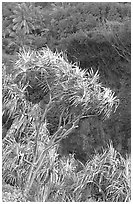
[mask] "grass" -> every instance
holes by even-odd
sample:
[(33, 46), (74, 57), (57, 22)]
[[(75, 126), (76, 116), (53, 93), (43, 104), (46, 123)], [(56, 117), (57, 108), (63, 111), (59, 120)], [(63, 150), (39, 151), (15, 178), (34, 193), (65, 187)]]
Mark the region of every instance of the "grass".
[[(94, 155), (94, 157), (84, 165), (74, 158), (74, 155), (70, 155), (66, 157), (58, 158), (58, 154), (56, 152), (56, 148), (50, 149), (47, 155), (40, 171), (38, 172), (37, 177), (33, 184), (28, 196), (29, 201), (44, 202), (88, 202), (95, 201), (102, 202), (100, 201), (109, 202), (129, 202), (131, 198), (131, 188), (130, 184), (131, 180), (131, 170), (130, 168), (131, 162), (130, 158), (124, 159), (113, 147), (111, 143), (106, 150), (105, 148), (102, 153)], [(6, 195), (11, 196), (10, 190), (9, 193), (3, 193), (3, 200), (7, 198)], [(12, 200), (17, 190), (16, 189), (12, 195), (11, 201)], [(13, 190), (13, 186), (9, 188)], [(16, 200), (18, 195), (16, 194)]]

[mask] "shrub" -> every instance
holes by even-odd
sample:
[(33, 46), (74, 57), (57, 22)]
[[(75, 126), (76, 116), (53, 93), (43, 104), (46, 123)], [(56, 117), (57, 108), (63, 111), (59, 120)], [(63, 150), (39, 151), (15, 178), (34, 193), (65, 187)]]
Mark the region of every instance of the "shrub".
[[(115, 111), (119, 103), (119, 101), (112, 91), (108, 88), (103, 87), (99, 80), (98, 72), (94, 73), (92, 69), (88, 72), (83, 71), (75, 64), (68, 63), (67, 58), (64, 59), (63, 53), (54, 53), (48, 48), (44, 48), (39, 51), (32, 50), (25, 48), (18, 53), (17, 61), (16, 61), (13, 73), (7, 76), (5, 71), (5, 67), (3, 65), (3, 114), (7, 109), (11, 115), (15, 118), (11, 126), (3, 140), (3, 174), (6, 181), (11, 179), (10, 183), (21, 188), (25, 188), (24, 194), (27, 195), (35, 181), (37, 175), (43, 167), (45, 163), (47, 167), (46, 172), (51, 169), (51, 164), (48, 156), (53, 147), (57, 148), (60, 141), (76, 128), (81, 117), (86, 117), (91, 114), (96, 114), (101, 116), (101, 118), (105, 119), (109, 117), (112, 111)], [(51, 111), (55, 103), (60, 111), (55, 133), (49, 134), (47, 128), (47, 124), (49, 121), (47, 116)], [(34, 87), (36, 87), (38, 86), (43, 95), (43, 99), (39, 100), (30, 97), (34, 91)], [(38, 92), (36, 92), (35, 97), (36, 97)], [(7, 173), (7, 168), (10, 171)], [(45, 178), (47, 178), (47, 173)]]

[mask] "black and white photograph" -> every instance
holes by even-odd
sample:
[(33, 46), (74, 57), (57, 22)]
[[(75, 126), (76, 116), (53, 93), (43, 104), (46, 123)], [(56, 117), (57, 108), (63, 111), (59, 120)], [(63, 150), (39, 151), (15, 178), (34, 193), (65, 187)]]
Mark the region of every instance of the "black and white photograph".
[(122, 202), (131, 202), (131, 1), (123, 2), (125, 1), (89, 1), (56, 2), (44, 1), (17, 1), (19, 2), (4, 1), (1, 3), (2, 9), (2, 71), (1, 75), (2, 81), (2, 155), (2, 189), (2, 202)]

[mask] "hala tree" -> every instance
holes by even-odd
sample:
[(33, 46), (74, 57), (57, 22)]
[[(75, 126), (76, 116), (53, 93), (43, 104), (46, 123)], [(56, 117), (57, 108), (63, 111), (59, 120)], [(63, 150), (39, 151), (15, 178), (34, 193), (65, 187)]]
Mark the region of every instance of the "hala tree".
[(11, 14), (8, 16), (4, 18), (7, 12), (5, 9), (6, 5), (4, 3), (3, 6), (3, 38), (7, 38), (7, 37), (12, 39), (8, 45), (9, 49), (12, 46), (23, 46), (26, 44), (31, 45), (34, 40), (34, 38), (38, 35), (47, 34), (45, 33), (49, 30), (45, 28), (45, 19), (43, 18), (43, 14), (39, 6), (37, 8), (33, 2), (20, 2), (22, 3), (10, 4), (12, 5), (10, 11)]
[(36, 29), (40, 29), (40, 31), (41, 33), (41, 29), (44, 28), (44, 24), (45, 25), (42, 19), (43, 16), (41, 11), (40, 7), (35, 7), (34, 3), (21, 3), (16, 6), (14, 11), (12, 12), (15, 13), (11, 16), (13, 21), (13, 29), (16, 33), (17, 35), (20, 31), (24, 34), (22, 35), (29, 34), (33, 33)]
[[(8, 111), (9, 116), (14, 118), (14, 121), (3, 140), (3, 179), (13, 185), (17, 185), (23, 189), (26, 197), (37, 180), (38, 184), (43, 176), (43, 182), (49, 180), (51, 176), (50, 176), (57, 158), (56, 151), (61, 140), (69, 135), (78, 125), (79, 120), (84, 117), (88, 117), (91, 115), (99, 115), (103, 120), (108, 118), (113, 111), (115, 111), (119, 103), (119, 101), (112, 90), (106, 88), (100, 84), (98, 70), (95, 74), (92, 69), (87, 72), (80, 69), (79, 65), (68, 63), (66, 56), (62, 53), (53, 52), (47, 47), (37, 51), (27, 48), (23, 48), (18, 54), (18, 58), (16, 61), (13, 74), (7, 77), (4, 65), (3, 68), (3, 114)], [(56, 104), (59, 110), (58, 126), (56, 131), (51, 135), (47, 128), (48, 122), (48, 114)]]

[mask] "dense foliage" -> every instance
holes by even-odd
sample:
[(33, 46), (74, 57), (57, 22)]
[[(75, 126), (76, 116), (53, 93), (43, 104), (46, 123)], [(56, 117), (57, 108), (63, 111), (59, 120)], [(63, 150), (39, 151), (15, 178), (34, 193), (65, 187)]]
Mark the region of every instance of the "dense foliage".
[(16, 2), (12, 3), (4, 2), (2, 6), (3, 17), (2, 34), (3, 61), (2, 74), (2, 86), (3, 90), (2, 95), (3, 111), (2, 122), (3, 154), (3, 201), (63, 201), (67, 202), (78, 201), (130, 201), (130, 159), (125, 156), (130, 153), (130, 140), (131, 136), (130, 131), (130, 94), (131, 92), (130, 87), (131, 41), (130, 37), (131, 33), (131, 19), (130, 3), (99, 3), (90, 2), (80, 3), (37, 2), (28, 3)]
[[(15, 201), (24, 197), (24, 200), (35, 201), (88, 201), (88, 199), (92, 201), (130, 201), (130, 161), (122, 158), (120, 154), (115, 151), (112, 145), (99, 154), (98, 150), (96, 155), (92, 156), (88, 148), (88, 153), (91, 158), (84, 164), (83, 159), (80, 160), (69, 154), (63, 156), (62, 152), (59, 150), (62, 145), (61, 141), (66, 138), (71, 138), (71, 133), (76, 134), (76, 129), (80, 128), (80, 121), (84, 120), (89, 117), (90, 122), (92, 116), (98, 116), (103, 120), (109, 118), (111, 113), (116, 111), (119, 104), (119, 100), (113, 91), (105, 87), (100, 83), (98, 72), (94, 73), (93, 70), (86, 72), (80, 69), (78, 65), (69, 63), (66, 58), (64, 59), (62, 53), (54, 53), (48, 48), (44, 48), (40, 51), (28, 50), (23, 49), (18, 55), (12, 74), (8, 75), (3, 64), (3, 115), (7, 114), (9, 120), (5, 121), (9, 125), (9, 129), (3, 136), (3, 164), (2, 168), (3, 174), (3, 182), (16, 187), (12, 197), (10, 191), (13, 190), (9, 188), (9, 192), (3, 192), (3, 200), (6, 201), (10, 200)], [(49, 116), (54, 108), (58, 106), (58, 126), (53, 134), (50, 133), (50, 128), (48, 128)], [(103, 168), (105, 168), (105, 175), (102, 176)], [(34, 86), (39, 86), (39, 90), (34, 88)], [(118, 194), (117, 190), (118, 188), (122, 189)], [(37, 96), (38, 91), (42, 94)], [(4, 188), (8, 190), (8, 186)]]

